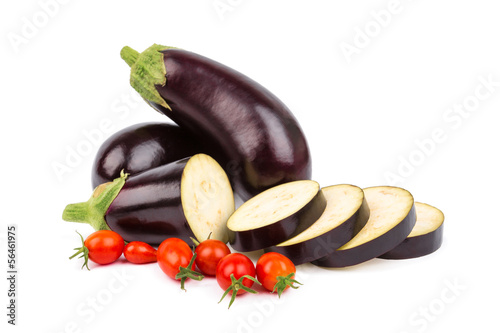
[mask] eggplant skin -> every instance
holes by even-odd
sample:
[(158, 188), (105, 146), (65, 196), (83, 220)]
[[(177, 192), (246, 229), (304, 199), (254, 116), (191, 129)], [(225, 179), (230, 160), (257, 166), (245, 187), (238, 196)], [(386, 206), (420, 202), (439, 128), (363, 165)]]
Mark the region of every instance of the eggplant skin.
[(344, 250), (337, 250), (326, 256), (311, 262), (315, 265), (325, 267), (344, 267), (356, 265), (377, 257), (389, 251), (401, 243), (411, 232), (416, 222), (416, 212), (415, 205), (413, 205), (407, 216), (393, 228), (382, 235), (372, 240), (358, 246)]
[(363, 202), (356, 212), (344, 222), (335, 228), (323, 234), (309, 240), (291, 245), (285, 246), (273, 246), (265, 249), (265, 252), (277, 252), (282, 254), (289, 258), (295, 265), (298, 265), (310, 262), (326, 256), (333, 252), (353, 238), (366, 223), (368, 220), (370, 213), (368, 205), (363, 197)]
[(439, 249), (443, 241), (443, 223), (437, 229), (429, 233), (413, 237), (406, 238), (403, 242), (393, 249), (388, 252), (378, 257), (380, 258), (385, 259), (408, 259), (415, 258), (427, 255), (432, 253)]
[(93, 188), (103, 183), (112, 181), (120, 176), (121, 169), (133, 176), (156, 167), (188, 157), (205, 151), (201, 143), (190, 134), (175, 124), (154, 122), (135, 124), (123, 129), (110, 136), (100, 147), (96, 155), (91, 172), (91, 181)]
[(152, 169), (128, 178), (120, 192), (109, 207), (105, 215), (105, 219), (110, 229), (120, 234), (125, 241), (142, 241), (152, 245), (157, 245), (167, 238), (176, 237), (192, 244), (190, 237), (195, 237), (184, 215), (181, 199), (181, 180), (184, 168), (189, 160), (189, 157), (181, 160)]
[(246, 252), (264, 249), (273, 246), (299, 234), (312, 225), (322, 214), (326, 206), (326, 200), (322, 191), (318, 191), (318, 193), (303, 207), (298, 211), (282, 220), (260, 228), (243, 231), (233, 231), (229, 228), (229, 242), (234, 249), (239, 251)]
[(264, 87), (242, 74), (224, 65), (195, 53), (178, 49), (168, 49), (163, 51), (166, 73), (166, 84), (155, 88), (171, 109), (149, 101), (157, 111), (166, 115), (181, 127), (204, 142), (210, 150), (211, 156), (215, 158), (227, 173), (235, 191), (244, 201), (265, 190), (280, 184), (297, 180), (307, 180), (311, 178), (311, 160), (307, 141), (297, 121), (288, 108), (275, 96)]

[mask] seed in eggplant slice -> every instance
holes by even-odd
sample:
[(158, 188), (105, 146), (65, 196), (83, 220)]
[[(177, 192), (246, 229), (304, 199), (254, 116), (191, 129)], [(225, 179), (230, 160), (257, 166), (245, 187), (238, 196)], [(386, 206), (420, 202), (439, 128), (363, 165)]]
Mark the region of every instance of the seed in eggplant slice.
[(387, 252), (397, 246), (409, 235), (415, 224), (416, 220), (416, 216), (413, 196), (408, 191), (397, 187), (381, 186), (363, 189), (370, 211), (370, 216), (366, 224), (354, 238), (335, 251), (328, 255), (312, 262), (315, 265), (326, 267), (343, 267), (355, 265), (377, 257)]
[(441, 246), (443, 239), (443, 231), (444, 215), (441, 210), (427, 204), (416, 202), (415, 205), (417, 218), (415, 226), (409, 236), (400, 244), (393, 249), (379, 257), (385, 259), (406, 259), (415, 258), (427, 255), (436, 251)]
[(368, 205), (365, 199), (363, 190), (356, 186), (344, 184), (324, 187), (322, 191), (327, 201), (327, 205), (321, 217), (308, 228), (298, 235), (272, 247), (266, 249), (267, 252), (278, 252), (290, 258), (295, 265), (307, 263), (325, 256), (331, 253), (354, 237), (354, 236), (367, 222), (370, 214)]
[(305, 230), (321, 216), (326, 206), (326, 200), (317, 182), (309, 180), (291, 182), (276, 186), (261, 193), (246, 202), (237, 209), (229, 219), (227, 224), (229, 231), (230, 242), (233, 248), (239, 251), (252, 251), (262, 249), (279, 243)]

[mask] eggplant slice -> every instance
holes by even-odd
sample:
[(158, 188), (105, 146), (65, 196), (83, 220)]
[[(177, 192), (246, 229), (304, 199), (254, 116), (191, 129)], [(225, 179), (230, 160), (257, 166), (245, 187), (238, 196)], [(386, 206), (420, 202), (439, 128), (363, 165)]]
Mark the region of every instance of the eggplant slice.
[(228, 220), (227, 224), (231, 244), (234, 249), (244, 252), (258, 250), (280, 243), (300, 233), (312, 225), (322, 214), (326, 206), (326, 200), (317, 182), (309, 180), (291, 182), (276, 186), (261, 193), (241, 205)]
[(110, 229), (119, 233), (127, 241), (139, 240), (152, 244), (159, 244), (168, 237), (178, 237), (191, 244), (190, 237), (194, 237), (200, 242), (208, 238), (217, 239), (226, 243), (228, 241), (227, 220), (234, 211), (234, 199), (229, 180), (221, 166), (211, 156), (204, 154), (197, 154), (192, 157), (154, 168), (129, 178), (123, 188), (107, 210), (106, 221)]
[(403, 242), (393, 249), (379, 257), (385, 259), (406, 259), (415, 258), (427, 255), (439, 249), (443, 240), (443, 231), (444, 215), (441, 210), (427, 204), (416, 202), (415, 205), (417, 218), (415, 226), (410, 234)]
[(335, 251), (328, 255), (312, 262), (315, 265), (326, 267), (343, 267), (355, 265), (377, 257), (391, 250), (405, 240), (412, 230), (416, 222), (416, 214), (413, 196), (408, 191), (397, 187), (381, 186), (379, 187), (373, 187), (364, 189), (365, 197), (370, 210), (370, 216), (365, 226), (357, 233), (355, 237)]
[(288, 257), (296, 265), (306, 263), (323, 257), (331, 253), (354, 237), (365, 224), (368, 220), (370, 213), (367, 203), (365, 199), (363, 190), (356, 186), (343, 184), (326, 187), (322, 189), (323, 194), (327, 202), (326, 208), (320, 218), (306, 230), (296, 236), (285, 241), (279, 244), (266, 249), (266, 252), (278, 252)]

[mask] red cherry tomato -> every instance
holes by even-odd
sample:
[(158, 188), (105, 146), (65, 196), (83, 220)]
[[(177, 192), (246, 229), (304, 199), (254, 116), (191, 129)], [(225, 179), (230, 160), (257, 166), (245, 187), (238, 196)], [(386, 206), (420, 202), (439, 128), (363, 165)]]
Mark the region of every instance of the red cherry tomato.
[(99, 264), (108, 264), (117, 260), (123, 252), (124, 246), (124, 240), (118, 233), (108, 230), (101, 230), (93, 233), (84, 240), (81, 234), (79, 234), (82, 241), (82, 247), (76, 248), (77, 252), (69, 258), (71, 259), (81, 253), (82, 254), (79, 258), (85, 258), (85, 261), (82, 267), (86, 266), (88, 270), (88, 259)]
[(219, 240), (211, 239), (207, 239), (196, 246), (195, 252), (197, 255), (195, 262), (200, 271), (206, 275), (216, 276), (216, 271), (217, 265), (222, 258), (231, 253), (230, 250), (226, 244)]
[(125, 257), (129, 262), (137, 264), (142, 264), (149, 263), (157, 261), (157, 250), (150, 245), (144, 242), (136, 241), (132, 241), (126, 245), (123, 251)]
[(216, 270), (216, 278), (219, 285), (225, 291), (220, 301), (228, 294), (232, 295), (229, 307), (231, 306), (234, 301), (236, 296), (245, 292), (256, 293), (258, 292), (249, 288), (255, 283), (261, 284), (255, 279), (255, 268), (253, 263), (249, 258), (242, 254), (238, 253), (233, 253), (227, 255), (219, 261)]
[(157, 251), (157, 260), (160, 267), (164, 273), (173, 279), (181, 279), (181, 289), (184, 289), (184, 283), (187, 278), (190, 278), (196, 280), (201, 280), (204, 276), (194, 271), (195, 263), (194, 263), (196, 256), (193, 256), (193, 253), (189, 245), (184, 241), (178, 238), (168, 238), (161, 243)]
[(263, 287), (272, 292), (277, 291), (279, 296), (281, 296), (282, 292), (290, 287), (295, 289), (299, 287), (293, 285), (293, 283), (301, 284), (293, 279), (296, 271), (296, 267), (290, 259), (283, 255), (275, 252), (269, 252), (262, 255), (257, 262), (256, 267), (257, 280), (262, 283)]

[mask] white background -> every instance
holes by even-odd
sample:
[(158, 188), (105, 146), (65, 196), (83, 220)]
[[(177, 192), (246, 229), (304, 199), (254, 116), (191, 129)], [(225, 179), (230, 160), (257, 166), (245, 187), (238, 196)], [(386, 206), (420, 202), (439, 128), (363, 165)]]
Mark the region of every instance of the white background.
[[(0, 257), (2, 272), (7, 270), (6, 224), (18, 224), (18, 326), (7, 325), (7, 280), (0, 278), (1, 327), (9, 332), (170, 332), (181, 329), (211, 332), (297, 332), (323, 328), (336, 332), (401, 332), (498, 331), (498, 243), (499, 224), (497, 211), (500, 163), (498, 158), (500, 90), (499, 2), (477, 1), (326, 1), (201, 0), (193, 1), (71, 1), (28, 0), (1, 3), (1, 147), (2, 205)], [(67, 203), (86, 200), (91, 194), (90, 168), (99, 144), (115, 131), (140, 121), (168, 121), (139, 100), (128, 83), (129, 68), (118, 56), (124, 44), (141, 51), (153, 43), (176, 46), (208, 56), (241, 71), (270, 89), (289, 106), (305, 130), (313, 156), (313, 177), (324, 186), (347, 182), (363, 187), (392, 183), (410, 190), (416, 199), (439, 207), (446, 215), (444, 244), (438, 252), (423, 258), (404, 261), (373, 260), (349, 269), (324, 270), (308, 264), (298, 267), (297, 279), (305, 283), (300, 289), (286, 292), (280, 300), (259, 288), (260, 294), (240, 296), (229, 311), (227, 301), (217, 304), (222, 291), (213, 279), (186, 283), (186, 294), (155, 265), (137, 266), (122, 261), (106, 267), (91, 266), (91, 272), (80, 269), (81, 262), (67, 260), (79, 242), (75, 229), (88, 236), (92, 231), (89, 226), (63, 222), (60, 214)], [(69, 168), (60, 176), (53, 168), (60, 162)], [(469, 110), (459, 116), (452, 108), (465, 104)], [(442, 133), (439, 142), (429, 143), (434, 131)], [(222, 13), (215, 10), (214, 4), (230, 6)], [(347, 43), (357, 52), (346, 56)], [(387, 178), (388, 173), (399, 177), (396, 182)], [(79, 158), (68, 157), (79, 148)], [(427, 142), (424, 153), (417, 143)], [(362, 36), (367, 28), (371, 37)], [(490, 80), (488, 87), (481, 80)]]

